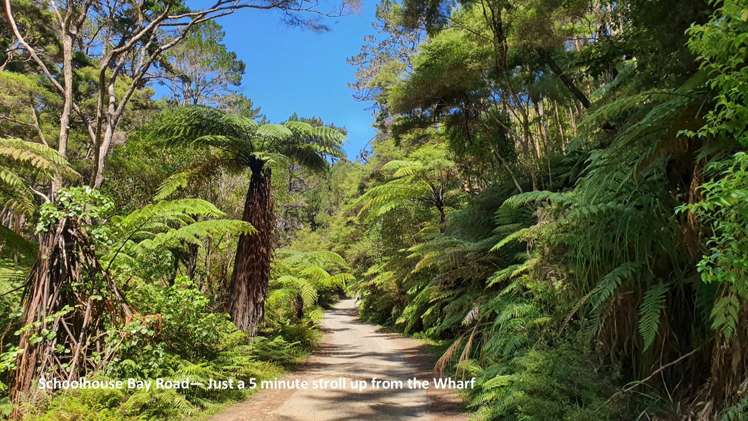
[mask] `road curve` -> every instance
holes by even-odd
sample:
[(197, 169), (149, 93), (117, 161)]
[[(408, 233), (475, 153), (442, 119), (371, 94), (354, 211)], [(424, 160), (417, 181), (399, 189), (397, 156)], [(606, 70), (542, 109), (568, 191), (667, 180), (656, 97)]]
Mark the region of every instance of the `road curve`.
[[(381, 327), (361, 322), (357, 317), (357, 310), (354, 300), (343, 300), (327, 312), (322, 322), (323, 337), (320, 347), (308, 360), (301, 369), (282, 378), (286, 383), (306, 381), (308, 387), (295, 389), (261, 390), (245, 401), (230, 407), (209, 419), (213, 421), (268, 420), (281, 421), (408, 420), (412, 419), (440, 421), (468, 419), (462, 412), (459, 399), (453, 391), (444, 390), (404, 388), (400, 389), (368, 387), (359, 392), (349, 386), (355, 380), (371, 384), (371, 378), (403, 381), (415, 377), (424, 380), (432, 380), (433, 357), (419, 341), (383, 331)], [(326, 388), (317, 390), (311, 386), (316, 383)]]

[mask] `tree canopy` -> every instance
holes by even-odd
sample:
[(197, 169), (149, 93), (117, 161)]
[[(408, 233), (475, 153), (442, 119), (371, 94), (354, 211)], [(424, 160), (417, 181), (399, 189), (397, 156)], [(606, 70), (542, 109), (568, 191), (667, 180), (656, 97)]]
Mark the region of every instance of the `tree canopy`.
[(356, 297), (362, 320), (430, 341), (440, 350), (434, 369), (438, 374), (476, 382), (464, 395), (468, 412), (484, 420), (739, 420), (748, 416), (748, 104), (748, 3), (744, 0), (380, 0), (372, 32), (349, 62), (356, 70), (350, 93), (371, 107), (376, 136), (358, 158), (347, 157), (342, 148), (350, 132), (339, 122), (296, 113), (288, 103), (287, 120), (271, 121), (242, 89), (245, 62), (224, 43), (225, 31), (217, 18), (246, 9), (278, 11), (286, 23), (323, 31), (341, 8), (308, 1), (219, 1), (201, 10), (183, 2), (30, 1), (2, 0), (4, 21), (0, 31), (0, 311), (0, 414), (18, 419), (183, 419), (202, 416), (220, 404), (247, 398), (248, 391), (195, 387), (183, 390), (47, 390), (35, 386), (39, 379), (190, 379), (198, 384), (214, 379), (247, 382), (276, 377), (319, 347), (323, 313), (341, 297)]

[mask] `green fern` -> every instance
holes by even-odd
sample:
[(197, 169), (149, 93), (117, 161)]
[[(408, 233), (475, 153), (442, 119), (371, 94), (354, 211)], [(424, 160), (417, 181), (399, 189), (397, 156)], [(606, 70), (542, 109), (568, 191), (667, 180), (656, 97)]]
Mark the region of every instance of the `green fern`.
[(449, 159), (446, 146), (442, 144), (425, 144), (410, 153), (408, 159), (390, 160), (382, 166), (381, 171), (389, 178), (382, 184), (371, 187), (359, 198), (352, 204), (359, 209), (358, 216), (369, 222), (381, 220), (391, 213), (399, 209), (412, 209), (424, 204), (434, 210), (444, 214), (452, 207), (458, 199), (455, 190), (458, 185), (454, 168), (455, 163)]
[(196, 180), (210, 176), (217, 168), (225, 168), (232, 171), (240, 171), (250, 167), (256, 160), (265, 164), (279, 161), (292, 160), (310, 169), (319, 171), (328, 167), (329, 160), (344, 156), (341, 147), (345, 135), (337, 130), (325, 127), (315, 127), (303, 122), (291, 121), (281, 124), (267, 124), (259, 125), (250, 119), (202, 106), (190, 106), (166, 110), (145, 129), (145, 136), (156, 142), (173, 147), (189, 147), (205, 149), (207, 153), (203, 161), (172, 176), (163, 183), (159, 190), (158, 199), (168, 197)]
[(666, 295), (669, 289), (669, 284), (661, 282), (650, 287), (645, 293), (639, 308), (639, 332), (643, 341), (643, 349), (646, 350), (652, 345), (658, 333), (661, 322), (662, 314), (665, 308)]
[(740, 301), (735, 294), (730, 294), (719, 298), (715, 301), (711, 313), (712, 325), (712, 329), (720, 333), (725, 339), (729, 340), (736, 333), (739, 321), (740, 307)]
[(5, 208), (27, 216), (31, 215), (36, 208), (35, 195), (43, 197), (41, 193), (33, 189), (33, 179), (48, 182), (57, 176), (69, 179), (76, 179), (80, 175), (72, 169), (64, 158), (53, 149), (47, 146), (14, 138), (0, 138), (0, 157), (4, 159), (0, 167), (0, 186), (2, 191), (0, 195), (0, 205)]
[(639, 264), (631, 262), (627, 262), (620, 265), (612, 270), (601, 279), (593, 291), (591, 298), (591, 305), (594, 310), (599, 310), (603, 304), (612, 298), (622, 283), (627, 280), (632, 279), (640, 268)]
[(205, 200), (188, 198), (190, 199), (164, 200), (147, 205), (128, 214), (113, 217), (111, 223), (111, 237), (115, 242), (102, 259), (110, 265), (122, 265), (128, 267), (137, 267), (146, 255), (166, 250), (174, 251), (184, 249), (188, 244), (201, 245), (206, 239), (255, 233), (255, 228), (250, 224), (241, 220), (225, 219), (215, 219), (224, 216), (223, 212)]
[(531, 231), (531, 228), (522, 228), (508, 235), (503, 238), (490, 249), (491, 252), (496, 252), (500, 250), (506, 246), (514, 242), (518, 241), (522, 241), (527, 239), (528, 235)]
[(571, 193), (561, 193), (549, 191), (532, 191), (514, 195), (505, 200), (503, 206), (510, 207), (518, 207), (530, 204), (535, 204), (541, 202), (547, 202), (561, 204), (565, 204), (569, 202)]
[(142, 250), (156, 250), (162, 248), (173, 248), (188, 244), (202, 245), (205, 240), (209, 238), (219, 238), (225, 235), (237, 236), (243, 234), (252, 234), (256, 232), (253, 226), (245, 221), (228, 219), (212, 219), (214, 220), (197, 221), (184, 226), (155, 234), (152, 238), (144, 240), (138, 244), (137, 249)]

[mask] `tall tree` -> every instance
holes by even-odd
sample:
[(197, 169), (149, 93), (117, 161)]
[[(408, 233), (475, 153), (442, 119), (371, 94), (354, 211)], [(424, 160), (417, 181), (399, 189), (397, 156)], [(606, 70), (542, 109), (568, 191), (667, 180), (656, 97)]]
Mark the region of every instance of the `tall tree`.
[[(291, 23), (310, 26), (315, 29), (325, 29), (314, 18), (322, 14), (317, 4), (309, 0), (217, 0), (203, 9), (191, 9), (182, 2), (160, 1), (153, 3), (94, 0), (49, 2), (49, 12), (54, 16), (55, 28), (60, 44), (60, 59), (55, 61), (37, 46), (31, 45), (24, 34), (29, 29), (19, 26), (10, 0), (3, 0), (3, 13), (18, 45), (13, 48), (25, 51), (29, 59), (36, 65), (47, 81), (63, 98), (57, 149), (60, 154), (66, 157), (72, 117), (76, 115), (82, 120), (95, 150), (89, 183), (94, 187), (100, 186), (104, 179), (104, 165), (123, 114), (134, 93), (148, 81), (149, 71), (162, 60), (164, 54), (179, 44), (199, 25), (243, 9), (268, 10), (281, 10)], [(93, 115), (84, 111), (76, 96), (75, 70), (81, 66), (77, 59), (81, 55), (89, 58), (88, 62), (96, 64), (96, 97)]]
[(344, 135), (337, 130), (322, 126), (316, 127), (300, 121), (289, 121), (283, 124), (267, 124), (259, 125), (250, 119), (205, 107), (195, 106), (165, 111), (153, 126), (150, 135), (174, 147), (185, 146), (204, 148), (207, 153), (205, 159), (166, 180), (160, 189), (159, 198), (172, 194), (196, 178), (209, 178), (217, 171), (223, 168), (235, 171), (249, 170), (251, 175), (245, 201), (242, 219), (256, 228), (258, 232), (240, 236), (237, 246), (228, 307), (233, 321), (239, 329), (253, 336), (264, 314), (264, 303), (268, 288), (274, 221), (273, 204), (271, 188), (271, 163), (278, 161), (292, 161), (313, 170), (322, 170), (328, 167), (329, 160), (342, 156), (341, 145)]
[(166, 85), (171, 92), (174, 100), (182, 105), (215, 105), (221, 102), (222, 98), (231, 92), (232, 88), (237, 86), (241, 83), (245, 68), (245, 64), (237, 58), (236, 53), (229, 51), (222, 42), (225, 34), (220, 26), (215, 22), (209, 21), (201, 24), (181, 43), (168, 52), (161, 62), (164, 72), (160, 77), (162, 83)]

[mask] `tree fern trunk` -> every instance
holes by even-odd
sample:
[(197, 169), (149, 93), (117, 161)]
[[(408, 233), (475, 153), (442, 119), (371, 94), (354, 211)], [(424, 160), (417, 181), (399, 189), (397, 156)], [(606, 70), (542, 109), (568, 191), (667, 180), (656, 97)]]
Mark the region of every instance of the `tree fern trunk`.
[(303, 320), (304, 314), (304, 304), (303, 297), (299, 294), (297, 294), (294, 300), (295, 314), (296, 320), (300, 322), (301, 321)]
[[(16, 367), (12, 375), (9, 396), (14, 405), (12, 419), (22, 418), (24, 408), (18, 404), (23, 401), (36, 399), (45, 392), (35, 387), (36, 381), (43, 377), (47, 379), (74, 380), (100, 369), (107, 363), (111, 353), (98, 362), (90, 358), (90, 351), (106, 348), (103, 321), (105, 316), (118, 323), (131, 318), (132, 314), (113, 281), (99, 264), (92, 240), (83, 227), (84, 223), (75, 218), (65, 217), (41, 235), (36, 263), (29, 276), (23, 296), (21, 322), (24, 327), (19, 340), (20, 353), (16, 358)], [(57, 348), (61, 346), (67, 352), (61, 352)]]
[(252, 173), (243, 214), (243, 220), (249, 222), (256, 228), (257, 232), (251, 235), (241, 235), (238, 242), (231, 285), (229, 301), (229, 311), (233, 321), (238, 328), (251, 336), (255, 334), (257, 326), (264, 316), (264, 303), (267, 292), (272, 251), (273, 213), (273, 206), (271, 194), (271, 172), (269, 168), (264, 168), (262, 161), (256, 161), (251, 164)]

